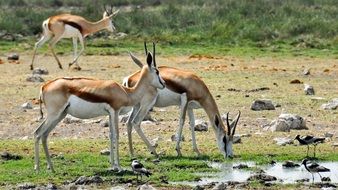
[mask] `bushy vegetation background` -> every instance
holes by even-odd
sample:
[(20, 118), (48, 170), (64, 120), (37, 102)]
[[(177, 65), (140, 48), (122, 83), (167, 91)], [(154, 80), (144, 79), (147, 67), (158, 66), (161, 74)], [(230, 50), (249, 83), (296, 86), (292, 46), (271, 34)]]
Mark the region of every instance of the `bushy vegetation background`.
[(145, 1), (137, 0), (23, 0), (0, 0), (0, 32), (17, 33), (25, 36), (35, 35), (41, 33), (41, 24), (43, 20), (52, 15), (65, 12), (81, 15), (91, 21), (96, 21), (102, 17), (103, 5), (112, 5), (122, 10), (115, 19), (115, 25), (119, 32), (128, 33), (128, 38), (137, 39), (145, 39), (150, 38), (176, 44), (194, 43), (223, 44), (227, 45), (250, 44), (257, 46), (264, 46), (276, 43), (285, 43), (296, 46), (302, 46), (310, 48), (328, 48), (338, 43), (338, 4), (336, 0), (151, 0)]

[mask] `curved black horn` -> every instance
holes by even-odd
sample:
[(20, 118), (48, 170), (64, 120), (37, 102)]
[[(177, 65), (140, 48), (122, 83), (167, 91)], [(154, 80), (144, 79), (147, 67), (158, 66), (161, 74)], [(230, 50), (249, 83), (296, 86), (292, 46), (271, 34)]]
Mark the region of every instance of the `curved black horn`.
[(104, 10), (109, 16), (109, 13), (106, 8), (106, 5), (103, 5)]
[(155, 54), (155, 43), (153, 41), (153, 59), (154, 67), (156, 67), (156, 63), (155, 58), (156, 57)]
[(233, 126), (232, 125), (233, 128), (232, 135), (236, 134), (235, 133), (235, 129), (236, 131), (237, 124), (239, 120), (241, 113), (242, 112), (238, 111), (238, 114), (234, 122), (235, 122)]
[(147, 56), (148, 52), (146, 42), (144, 42), (145, 53)]
[(229, 112), (227, 112), (227, 116), (226, 120), (228, 131), (227, 130), (228, 135), (232, 134), (229, 132), (231, 132), (231, 128), (229, 122)]

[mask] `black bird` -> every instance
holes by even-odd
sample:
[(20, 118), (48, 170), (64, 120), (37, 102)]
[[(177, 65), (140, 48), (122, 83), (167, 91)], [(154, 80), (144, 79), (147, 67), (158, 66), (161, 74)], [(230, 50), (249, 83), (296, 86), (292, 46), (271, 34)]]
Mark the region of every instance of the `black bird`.
[(309, 160), (308, 159), (304, 159), (302, 162), (303, 165), (305, 166), (306, 170), (312, 174), (313, 181), (314, 183), (314, 173), (318, 173), (322, 181), (322, 175), (321, 177), (320, 172), (330, 172), (330, 169), (329, 169), (314, 162), (310, 162), (308, 165)]
[(301, 144), (299, 145), (307, 145), (307, 157), (308, 155), (309, 149), (309, 145), (313, 144), (314, 146), (314, 158), (316, 155), (316, 147), (318, 144), (319, 143), (323, 143), (325, 139), (324, 137), (316, 137), (308, 135), (306, 136), (300, 137), (300, 135), (298, 135), (294, 138)]
[(134, 173), (136, 173), (137, 177), (137, 181), (138, 179), (138, 175), (141, 175), (141, 181), (142, 179), (142, 175), (144, 175), (148, 177), (153, 174), (150, 172), (145, 168), (144, 167), (142, 163), (141, 163), (137, 160), (133, 160), (131, 166)]

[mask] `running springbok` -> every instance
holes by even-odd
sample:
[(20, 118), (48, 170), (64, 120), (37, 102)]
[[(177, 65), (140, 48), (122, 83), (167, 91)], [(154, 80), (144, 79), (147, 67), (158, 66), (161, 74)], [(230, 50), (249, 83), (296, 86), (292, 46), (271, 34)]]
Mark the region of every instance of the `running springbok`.
[[(201, 155), (197, 147), (194, 129), (195, 122), (193, 109), (203, 108), (207, 114), (216, 136), (218, 146), (224, 157), (233, 157), (233, 153), (232, 149), (233, 139), (238, 121), (240, 117), (240, 111), (234, 121), (229, 125), (229, 113), (227, 113), (226, 123), (227, 128), (226, 129), (221, 117), (216, 102), (204, 82), (197, 76), (193, 73), (165, 66), (158, 67), (161, 76), (167, 85), (163, 90), (158, 90), (154, 88), (151, 90), (156, 92), (154, 98), (152, 105), (147, 105), (149, 110), (152, 106), (159, 107), (166, 107), (174, 105), (178, 105), (180, 108), (180, 116), (179, 127), (176, 135), (177, 139), (176, 145), (176, 149), (178, 156), (181, 156), (180, 145), (183, 127), (185, 120), (186, 112), (188, 112), (191, 130), (193, 150), (199, 155)], [(123, 86), (131, 87), (136, 85), (141, 73), (140, 71), (139, 71), (123, 79)], [(133, 158), (134, 155), (132, 144), (132, 138), (131, 134), (132, 126), (129, 122), (127, 123), (128, 129), (128, 136), (130, 153)], [(131, 55), (135, 63), (141, 67), (140, 61), (135, 56)], [(134, 110), (131, 115), (132, 119), (136, 113)], [(145, 51), (148, 52), (145, 43)], [(153, 148), (151, 151), (154, 152)]]
[[(68, 14), (63, 14), (52, 16), (42, 22), (43, 34), (41, 38), (35, 45), (32, 61), (30, 67), (31, 71), (35, 68), (33, 66), (37, 50), (40, 47), (49, 40), (49, 47), (53, 55), (57, 62), (60, 69), (62, 69), (62, 66), (59, 60), (54, 51), (54, 47), (57, 42), (63, 38), (72, 38), (73, 42), (74, 55), (73, 62), (69, 63), (69, 67), (75, 63), (77, 69), (81, 69), (78, 64), (77, 61), (79, 57), (84, 51), (84, 38), (89, 35), (97, 32), (104, 29), (112, 32), (116, 29), (113, 24), (112, 19), (120, 10), (113, 12), (111, 7), (109, 11), (105, 9), (102, 19), (96, 22), (91, 22), (80, 16)], [(81, 45), (81, 49), (79, 53), (77, 53), (77, 39), (79, 40)]]
[[(107, 80), (102, 80), (86, 78), (69, 78), (65, 77), (56, 79), (48, 82), (41, 87), (40, 96), (40, 102), (43, 102), (47, 111), (47, 117), (34, 132), (35, 144), (35, 170), (39, 171), (39, 142), (41, 138), (47, 162), (47, 168), (54, 171), (48, 150), (47, 143), (47, 139), (48, 135), (64, 117), (68, 114), (78, 118), (85, 119), (91, 118), (103, 115), (109, 115), (110, 141), (110, 157), (111, 165), (114, 170), (121, 170), (119, 159), (119, 142), (118, 119), (119, 113), (124, 111), (125, 108), (131, 107), (140, 104), (144, 101), (153, 100), (153, 97), (148, 97), (148, 89), (164, 88), (164, 81), (160, 76), (153, 58), (152, 54), (148, 52), (147, 59), (147, 65), (142, 66), (140, 73), (140, 77), (136, 85), (131, 88), (124, 87), (113, 81)], [(139, 115), (145, 115), (147, 110), (139, 109), (132, 121), (138, 121)], [(147, 141), (147, 139), (140, 130), (142, 140)], [(43, 118), (42, 107), (40, 103), (40, 113)]]

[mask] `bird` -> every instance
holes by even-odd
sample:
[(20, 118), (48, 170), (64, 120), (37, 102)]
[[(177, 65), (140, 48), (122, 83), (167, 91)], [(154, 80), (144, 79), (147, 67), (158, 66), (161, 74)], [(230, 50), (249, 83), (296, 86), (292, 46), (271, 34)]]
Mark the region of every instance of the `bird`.
[(301, 137), (299, 136), (301, 135), (297, 135), (295, 138), (296, 141), (297, 139), (301, 146), (302, 145), (307, 145), (307, 157), (308, 155), (309, 149), (309, 145), (312, 144), (314, 145), (314, 158), (316, 155), (316, 147), (318, 144), (319, 143), (323, 143), (325, 139), (324, 137), (316, 137), (309, 135)]
[(317, 163), (313, 162), (310, 162), (308, 165), (309, 160), (308, 159), (304, 159), (302, 162), (303, 165), (305, 166), (306, 170), (312, 174), (313, 181), (314, 183), (314, 173), (318, 173), (322, 181), (322, 175), (321, 177), (320, 172), (330, 172), (330, 169), (327, 168), (323, 166), (321, 166)]
[(142, 175), (144, 175), (148, 177), (153, 174), (145, 168), (144, 167), (142, 163), (141, 163), (137, 160), (133, 160), (131, 166), (133, 171), (137, 176), (137, 181), (138, 179), (139, 174), (141, 177), (141, 181), (142, 179)]

